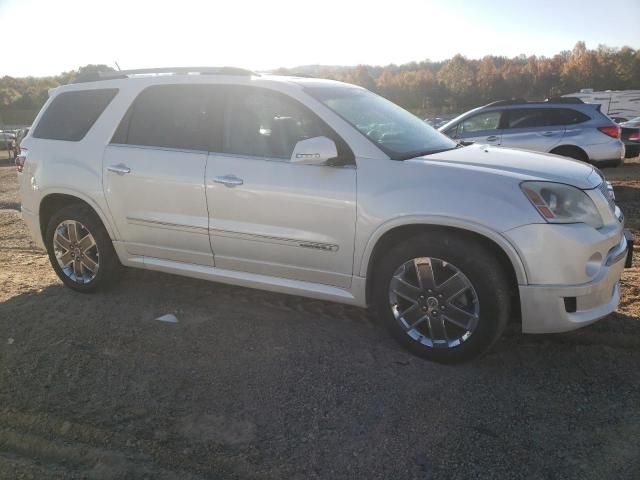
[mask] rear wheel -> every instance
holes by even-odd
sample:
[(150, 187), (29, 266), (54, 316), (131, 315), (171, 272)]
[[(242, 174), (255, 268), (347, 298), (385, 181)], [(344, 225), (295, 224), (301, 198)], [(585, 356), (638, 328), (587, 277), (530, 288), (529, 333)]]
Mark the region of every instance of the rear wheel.
[(443, 233), (431, 235), (425, 234), (407, 240), (397, 245), (388, 252), (376, 268), (374, 282), (374, 303), (377, 314), (396, 339), (411, 352), (427, 359), (444, 363), (456, 363), (473, 359), (488, 350), (503, 332), (510, 315), (510, 298), (508, 281), (499, 261), (491, 251), (479, 242), (454, 234)]
[(79, 292), (89, 293), (113, 284), (119, 278), (123, 268), (118, 259), (107, 231), (92, 210), (84, 205), (77, 204), (65, 207), (52, 215), (46, 231), (45, 240), (51, 264), (59, 277), (65, 285)]
[(588, 155), (584, 151), (577, 147), (567, 146), (561, 146), (551, 151), (550, 153), (567, 157), (585, 162), (589, 161)]

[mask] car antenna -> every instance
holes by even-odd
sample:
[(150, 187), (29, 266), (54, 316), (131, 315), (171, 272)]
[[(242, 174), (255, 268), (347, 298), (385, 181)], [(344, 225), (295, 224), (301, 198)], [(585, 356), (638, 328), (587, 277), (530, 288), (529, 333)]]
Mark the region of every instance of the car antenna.
[(121, 67), (120, 69), (119, 65), (117, 61), (114, 61), (114, 62), (116, 66), (118, 71), (121, 71)]

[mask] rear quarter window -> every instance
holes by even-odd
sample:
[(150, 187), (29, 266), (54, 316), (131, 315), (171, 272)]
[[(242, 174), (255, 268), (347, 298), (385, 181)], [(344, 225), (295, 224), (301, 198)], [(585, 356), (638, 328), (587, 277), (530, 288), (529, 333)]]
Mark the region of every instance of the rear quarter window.
[(71, 141), (81, 141), (118, 92), (118, 89), (95, 89), (61, 93), (56, 96), (43, 114), (33, 133), (33, 137), (44, 139)]
[(552, 109), (552, 120), (555, 125), (570, 125), (582, 123), (591, 119), (588, 116), (578, 111), (571, 109)]

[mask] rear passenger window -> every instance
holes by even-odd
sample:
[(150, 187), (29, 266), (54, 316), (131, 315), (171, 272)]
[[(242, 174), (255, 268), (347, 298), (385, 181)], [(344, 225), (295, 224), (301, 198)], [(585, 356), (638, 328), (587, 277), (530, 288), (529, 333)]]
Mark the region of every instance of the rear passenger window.
[(233, 94), (227, 108), (223, 144), (223, 152), (233, 154), (273, 158), (290, 159), (297, 142), (307, 138), (326, 136), (335, 140), (338, 147), (339, 157), (346, 153), (346, 146), (324, 122), (303, 106), (283, 95), (266, 89), (247, 87), (231, 88)]
[(211, 92), (211, 87), (196, 85), (160, 85), (147, 88), (138, 96), (123, 119), (114, 136), (111, 143), (118, 143), (143, 146), (189, 150), (208, 150), (207, 127), (207, 110)]
[(60, 93), (54, 98), (49, 106), (42, 116), (33, 133), (33, 137), (45, 139), (69, 141), (81, 141), (117, 93), (119, 89), (94, 89)]
[(507, 128), (527, 128), (544, 127), (568, 125), (580, 123), (589, 119), (589, 117), (575, 110), (566, 108), (529, 108), (527, 109), (518, 109), (508, 110), (508, 117)]
[(553, 125), (551, 118), (551, 109), (528, 108), (530, 109), (518, 109), (508, 110), (508, 119), (507, 128), (513, 129), (514, 128), (531, 128), (548, 126)]
[(581, 123), (590, 120), (588, 116), (578, 111), (571, 109), (552, 109), (552, 120), (554, 125), (569, 125)]

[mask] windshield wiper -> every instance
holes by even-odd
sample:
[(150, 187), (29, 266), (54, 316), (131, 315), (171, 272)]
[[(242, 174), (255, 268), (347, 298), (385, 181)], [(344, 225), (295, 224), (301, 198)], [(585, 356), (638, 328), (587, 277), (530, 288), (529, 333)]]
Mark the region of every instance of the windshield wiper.
[(428, 150), (413, 152), (397, 157), (397, 160), (406, 160), (422, 156), (435, 154), (455, 149), (464, 147), (465, 145), (458, 143), (453, 147), (433, 150)]

